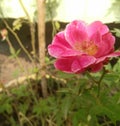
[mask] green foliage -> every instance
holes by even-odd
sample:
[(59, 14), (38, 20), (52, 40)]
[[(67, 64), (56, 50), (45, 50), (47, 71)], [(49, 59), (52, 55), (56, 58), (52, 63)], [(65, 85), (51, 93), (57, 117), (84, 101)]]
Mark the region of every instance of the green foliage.
[(114, 14), (119, 20), (120, 22), (120, 15), (119, 17), (120, 7), (120, 1), (118, 0), (112, 0), (112, 4), (109, 10), (109, 13), (113, 12)]
[(2, 97), (1, 95), (0, 105), (1, 105), (0, 109), (0, 113), (2, 113), (7, 112), (8, 114), (12, 113), (12, 107), (9, 103), (11, 102), (11, 98), (8, 99), (8, 98), (4, 93)]
[(13, 23), (13, 31), (17, 30), (21, 30), (20, 29), (22, 26), (23, 20), (20, 18), (16, 19)]
[[(50, 89), (55, 91), (55, 92), (51, 94), (50, 93), (48, 98), (44, 99), (40, 96), (38, 98), (38, 92), (36, 92), (34, 88), (31, 89), (29, 85), (23, 85), (18, 88), (13, 88), (10, 92), (10, 96), (3, 93), (0, 96), (0, 102), (1, 106), (0, 111), (0, 117), (4, 116), (3, 117), (8, 121), (6, 122), (15, 125), (22, 123), (23, 125), (37, 125), (50, 126), (50, 124), (54, 124), (58, 126), (67, 126), (68, 124), (72, 126), (94, 126), (92, 125), (99, 126), (109, 125), (111, 124), (115, 126), (117, 121), (120, 121), (120, 114), (119, 116), (120, 110), (120, 94), (115, 87), (119, 85), (119, 74), (117, 74), (118, 70), (116, 69), (115, 69), (119, 63), (120, 62), (118, 60), (118, 64), (115, 65), (112, 71), (112, 67), (110, 73), (107, 73), (102, 81), (101, 86), (100, 96), (98, 98), (97, 94), (98, 90), (98, 86), (95, 84), (93, 84), (93, 81), (84, 75), (72, 75), (62, 74), (61, 72), (56, 75), (55, 78), (48, 78), (48, 83), (49, 81), (48, 87), (52, 82), (54, 86)], [(100, 77), (102, 73), (96, 74), (98, 75), (90, 74), (95, 78), (93, 79), (99, 80)], [(64, 83), (60, 80), (61, 78), (67, 81)], [(17, 114), (18, 117), (15, 120), (14, 116)], [(57, 89), (54, 89), (56, 85), (57, 82)], [(23, 115), (19, 117), (20, 112)], [(10, 115), (9, 119), (5, 117), (9, 116), (7, 115)], [(37, 102), (33, 99), (37, 98)], [(34, 87), (34, 85), (29, 84), (33, 87)], [(22, 120), (23, 122), (20, 121)]]
[(120, 37), (120, 29), (116, 28), (115, 28), (112, 30), (113, 34), (114, 32), (116, 36), (119, 37)]
[[(35, 114), (39, 116), (42, 115), (40, 116), (45, 115), (49, 115), (50, 111), (51, 113), (51, 108), (47, 107), (49, 103), (49, 101), (47, 100), (40, 99), (37, 104), (34, 105), (33, 109), (33, 113), (37, 113)], [(52, 99), (51, 98), (51, 100), (52, 100)]]
[[(98, 97), (98, 85), (88, 76), (84, 75), (80, 75), (66, 74), (59, 71), (54, 77), (48, 76), (48, 89), (53, 91), (49, 94), (48, 98), (44, 99), (40, 94), (40, 89), (38, 92), (39, 85), (38, 81), (29, 81), (29, 85), (22, 85), (17, 88), (9, 89), (9, 95), (3, 92), (0, 96), (0, 121), (2, 116), (6, 122), (2, 120), (3, 125), (10, 124), (16, 126), (16, 125), (21, 126), (21, 124), (34, 126), (35, 125), (49, 126), (53, 125), (60, 126), (94, 126), (118, 126), (117, 123), (120, 119), (120, 94), (119, 89), (120, 91), (119, 84), (119, 70), (116, 68), (119, 68), (119, 60), (112, 68), (109, 63), (106, 67), (106, 73), (101, 83), (100, 91), (100, 95)], [(98, 82), (101, 76), (102, 72), (95, 74), (90, 74), (94, 80)]]
[[(104, 77), (101, 82), (99, 97), (98, 95), (99, 88), (96, 82), (99, 82), (100, 77), (101, 79), (102, 72), (95, 74), (90, 74), (89, 76), (83, 75), (79, 75), (67, 74), (59, 72), (54, 76), (49, 76), (47, 80), (48, 83), (49, 95), (45, 100), (40, 94), (39, 85), (38, 81), (29, 81), (29, 85), (22, 85), (17, 88), (9, 89), (9, 95), (3, 92), (0, 96), (0, 106), (1, 104), (0, 113), (0, 117), (4, 118), (3, 125), (7, 124), (11, 124), (15, 126), (20, 125), (27, 126), (31, 125), (32, 126), (38, 125), (43, 126), (50, 126), (54, 125), (59, 126), (95, 126), (119, 126), (120, 116), (120, 91), (119, 93), (120, 87), (119, 70), (120, 64), (119, 66), (119, 60), (113, 67), (109, 64), (105, 67), (106, 69)], [(94, 81), (90, 78), (93, 77)]]
[(46, 16), (47, 20), (53, 20), (53, 19), (56, 15), (56, 8), (57, 8), (59, 4), (59, 0), (46, 0)]
[(16, 58), (19, 54), (21, 50), (20, 49), (16, 51), (15, 50), (13, 47), (10, 47), (10, 51), (11, 55), (10, 57), (12, 58)]

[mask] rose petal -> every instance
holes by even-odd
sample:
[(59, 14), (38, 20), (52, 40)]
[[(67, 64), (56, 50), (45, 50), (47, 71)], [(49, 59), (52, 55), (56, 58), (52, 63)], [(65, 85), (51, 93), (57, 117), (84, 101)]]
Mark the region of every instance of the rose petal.
[(101, 22), (100, 21), (96, 21), (94, 22), (89, 25), (88, 24), (87, 31), (89, 36), (91, 36), (95, 33), (99, 31), (101, 34), (102, 35), (107, 34), (105, 33), (109, 32), (109, 27), (108, 29), (107, 25), (105, 25)]
[(64, 47), (66, 46), (63, 46), (59, 45), (61, 46), (57, 45), (49, 45), (48, 47), (48, 51), (50, 55), (56, 58), (62, 58), (71, 56), (82, 55), (82, 53), (78, 51), (68, 48)]
[(114, 52), (108, 55), (107, 57), (116, 57), (120, 56), (120, 51), (115, 51), (117, 52)]
[(91, 72), (96, 72), (100, 71), (103, 67), (103, 64), (101, 63), (97, 63), (99, 64), (95, 64), (91, 66)]
[(86, 31), (86, 26), (87, 26), (85, 22), (80, 20), (75, 20), (69, 24), (73, 25), (74, 25), (74, 26), (82, 31)]
[(67, 56), (76, 55), (80, 55), (80, 52), (73, 50), (71, 46), (69, 44), (65, 39), (64, 34), (64, 32), (61, 32), (57, 34), (54, 38), (52, 42), (53, 43), (48, 46), (48, 51), (50, 55), (56, 58), (59, 58)]
[(53, 39), (52, 44), (57, 45), (63, 46), (68, 48), (72, 48), (65, 38), (64, 33), (64, 31), (57, 33)]
[[(75, 23), (71, 23), (66, 26), (65, 33), (65, 37), (67, 41), (68, 41), (71, 46), (75, 46), (73, 45), (77, 42), (78, 43), (79, 42), (80, 43), (87, 40), (88, 36), (87, 35), (85, 24), (84, 26), (83, 22), (76, 23), (75, 21)], [(73, 24), (75, 25), (72, 25)]]
[(95, 58), (97, 59), (96, 62), (97, 63), (103, 62), (106, 58), (109, 58), (116, 57), (120, 56), (120, 51), (118, 52), (114, 52), (105, 56), (99, 58)]
[[(105, 46), (106, 48), (104, 52), (104, 56), (105, 55), (111, 52), (111, 50), (114, 50), (115, 38), (111, 33), (106, 33), (108, 34), (103, 35), (102, 39), (102, 43), (101, 47), (102, 47)], [(104, 46), (102, 46), (102, 45), (103, 45)]]
[(86, 56), (82, 55), (84, 56), (78, 56), (67, 58), (57, 59), (54, 65), (55, 65), (56, 68), (62, 71), (70, 73), (78, 73), (79, 71), (79, 73), (83, 71), (83, 69), (87, 69), (86, 68), (96, 62), (95, 61), (96, 59), (94, 57), (90, 56)]
[(72, 66), (72, 70), (74, 73), (78, 73), (79, 70), (81, 73), (82, 69), (88, 68), (87, 67), (89, 66), (94, 63), (95, 63), (96, 60), (97, 59), (92, 56), (82, 55), (84, 56), (77, 57), (73, 62), (71, 68)]
[(96, 55), (94, 56), (99, 57), (100, 57), (108, 54), (112, 52), (113, 50), (114, 52), (114, 47), (115, 39), (114, 35), (113, 37), (111, 33), (109, 33), (105, 34), (102, 38), (102, 41), (97, 43), (98, 49), (98, 51)]
[(102, 38), (101, 34), (97, 31), (97, 32), (93, 34), (90, 38), (90, 41), (94, 42), (95, 45), (99, 46), (102, 40)]
[(57, 59), (55, 63), (54, 64), (55, 68), (60, 70), (64, 72), (71, 73), (73, 73), (72, 69), (71, 71), (71, 66), (74, 60), (74, 57), (69, 58)]

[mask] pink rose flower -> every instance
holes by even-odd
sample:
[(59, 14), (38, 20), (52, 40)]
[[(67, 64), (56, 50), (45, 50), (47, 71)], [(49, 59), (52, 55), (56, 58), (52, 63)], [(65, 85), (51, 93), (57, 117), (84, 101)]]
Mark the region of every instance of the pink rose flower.
[(53, 39), (52, 44), (51, 43), (48, 47), (48, 51), (50, 55), (56, 58), (56, 60), (54, 66), (58, 69), (65, 72), (70, 73), (81, 73), (87, 70), (94, 72), (100, 71), (103, 67), (103, 66), (111, 57), (115, 57), (120, 56), (120, 51), (118, 52), (114, 52), (115, 37), (111, 34), (109, 28), (101, 22), (100, 21), (96, 21), (90, 24), (89, 25), (82, 21), (76, 20), (67, 25), (64, 31), (57, 33)]

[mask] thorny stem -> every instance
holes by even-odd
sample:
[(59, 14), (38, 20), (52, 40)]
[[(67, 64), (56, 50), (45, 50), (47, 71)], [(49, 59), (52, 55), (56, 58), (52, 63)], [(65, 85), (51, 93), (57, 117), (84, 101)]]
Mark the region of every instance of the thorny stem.
[(93, 78), (89, 72), (86, 72), (87, 75), (89, 79), (90, 78), (93, 82), (94, 83), (98, 85), (98, 91), (97, 96), (98, 98), (100, 94), (101, 84), (101, 83), (105, 74), (106, 74), (106, 72), (105, 68), (103, 68), (103, 72), (99, 80), (97, 81)]
[[(9, 46), (9, 48), (13, 49), (15, 51), (14, 47), (13, 47), (11, 42), (10, 41), (8, 37), (7, 36), (6, 40)], [(18, 57), (16, 55), (15, 58), (17, 61), (19, 65), (21, 70), (24, 71), (23, 66), (22, 66), (20, 61)]]
[(87, 77), (91, 79), (93, 83), (97, 83), (96, 84), (98, 83), (87, 70), (86, 73)]
[(28, 122), (29, 126), (33, 126), (32, 122), (21, 112), (18, 113), (20, 119), (21, 125), (22, 126), (23, 126), (23, 122), (25, 121)]
[(99, 97), (100, 93), (101, 85), (101, 81), (102, 81), (104, 76), (106, 73), (105, 67), (104, 69), (103, 67), (103, 72), (98, 82), (98, 92), (97, 97)]
[(29, 87), (29, 91), (31, 92), (31, 96), (32, 95), (34, 100), (37, 105), (38, 102), (37, 97), (36, 97), (31, 84), (30, 79), (28, 79), (30, 89)]
[(0, 85), (3, 92), (5, 92), (10, 98), (11, 95), (9, 91), (1, 81), (0, 84)]
[(16, 104), (12, 103), (13, 108), (17, 116), (18, 120), (20, 124), (20, 126), (22, 126), (20, 118), (18, 113), (18, 109), (16, 108)]
[(7, 23), (4, 19), (3, 21), (7, 28), (14, 36), (19, 44), (23, 50), (27, 55), (32, 62), (33, 62), (33, 60), (31, 56), (27, 50), (26, 50), (21, 41), (17, 35)]
[(33, 50), (33, 53), (32, 53), (34, 57), (35, 58), (36, 58), (36, 54), (35, 41), (35, 24), (30, 22), (30, 26), (31, 38), (31, 42)]

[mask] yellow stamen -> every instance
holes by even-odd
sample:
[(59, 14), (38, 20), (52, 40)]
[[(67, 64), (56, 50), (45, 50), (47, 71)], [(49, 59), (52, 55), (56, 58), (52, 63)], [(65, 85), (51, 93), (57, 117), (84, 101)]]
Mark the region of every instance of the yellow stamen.
[(76, 42), (78, 43), (75, 43), (74, 47), (76, 48), (74, 49), (85, 53), (89, 55), (95, 55), (97, 52), (98, 48), (92, 41), (88, 42), (85, 41), (81, 43)]

